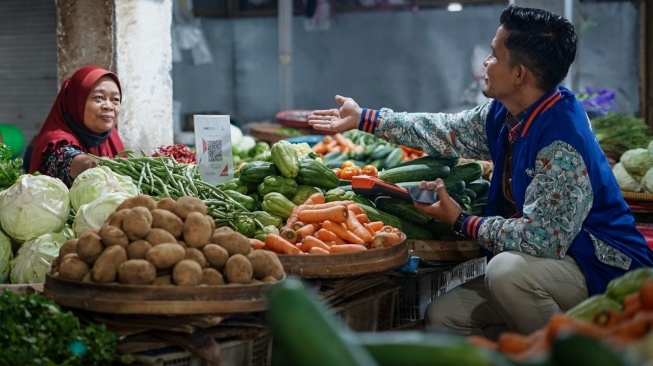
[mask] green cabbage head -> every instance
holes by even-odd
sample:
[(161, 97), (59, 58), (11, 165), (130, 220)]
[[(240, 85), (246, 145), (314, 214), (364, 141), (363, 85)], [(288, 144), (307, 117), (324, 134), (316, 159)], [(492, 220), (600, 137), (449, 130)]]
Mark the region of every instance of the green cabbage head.
[(72, 227), (77, 237), (81, 235), (86, 229), (93, 228), (97, 229), (101, 228), (111, 213), (113, 213), (118, 205), (131, 196), (121, 192), (114, 192), (105, 194), (87, 204), (83, 204), (76, 213)]
[(10, 269), (10, 262), (13, 257), (11, 242), (9, 238), (0, 230), (0, 284), (4, 283), (7, 279), (9, 275)]
[(77, 176), (70, 189), (70, 196), (72, 207), (76, 212), (83, 205), (93, 201), (104, 194), (116, 192), (123, 193), (129, 196), (134, 196), (138, 194), (138, 189), (130, 177), (115, 173), (109, 168), (105, 166), (99, 166), (94, 168), (88, 169)]
[(61, 232), (43, 234), (35, 239), (29, 240), (22, 244), (15, 257), (11, 262), (11, 271), (10, 275), (12, 284), (42, 283), (45, 282), (45, 276), (53, 260), (58, 256), (60, 247), (68, 240), (71, 239), (70, 230), (65, 230)]
[(25, 241), (47, 233), (61, 230), (66, 222), (70, 213), (70, 203), (68, 187), (60, 180), (46, 175), (22, 175), (15, 184), (0, 193), (0, 224), (7, 235), (18, 241)]
[(614, 174), (618, 184), (622, 191), (637, 192), (642, 192), (642, 184), (639, 182), (626, 170), (621, 162), (614, 164), (612, 170), (613, 174)]

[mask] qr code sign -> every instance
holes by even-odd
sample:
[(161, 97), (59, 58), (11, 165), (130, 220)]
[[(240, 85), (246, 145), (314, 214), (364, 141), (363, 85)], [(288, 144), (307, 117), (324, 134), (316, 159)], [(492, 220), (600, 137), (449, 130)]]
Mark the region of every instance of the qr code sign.
[(207, 140), (206, 143), (206, 149), (208, 153), (208, 159), (210, 163), (218, 162), (222, 162), (223, 159), (222, 142), (221, 140)]

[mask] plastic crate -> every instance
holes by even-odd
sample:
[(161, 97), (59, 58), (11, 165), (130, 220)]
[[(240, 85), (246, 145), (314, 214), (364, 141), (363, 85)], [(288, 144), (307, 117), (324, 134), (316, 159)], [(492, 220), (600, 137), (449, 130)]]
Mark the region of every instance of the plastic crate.
[(380, 331), (393, 329), (396, 301), (400, 286), (383, 284), (365, 291), (354, 298), (332, 309), (343, 324), (355, 331)]
[(486, 257), (479, 257), (459, 264), (454, 266), (443, 268), (431, 268), (429, 267), (419, 268), (417, 276), (405, 277), (397, 277), (397, 281), (401, 287), (398, 294), (395, 316), (395, 328), (404, 326), (419, 322), (423, 319), (427, 307), (431, 301), (457, 286), (485, 273), (486, 261)]
[[(223, 341), (218, 340), (220, 347), (221, 366), (271, 366), (272, 338), (269, 330), (262, 330), (255, 338), (240, 340)], [(178, 347), (168, 347), (160, 349), (141, 353), (134, 355), (135, 361), (134, 365), (175, 366), (204, 366), (210, 364), (199, 357)]]

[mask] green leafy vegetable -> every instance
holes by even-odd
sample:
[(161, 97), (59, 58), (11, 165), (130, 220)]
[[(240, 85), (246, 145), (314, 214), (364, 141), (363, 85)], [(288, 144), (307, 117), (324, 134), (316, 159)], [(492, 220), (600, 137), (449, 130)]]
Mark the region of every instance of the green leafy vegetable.
[(23, 160), (19, 158), (15, 159), (11, 159), (13, 154), (12, 149), (8, 146), (0, 142), (0, 190), (6, 189), (15, 183), (18, 178), (24, 173), (22, 166)]
[(70, 312), (64, 312), (54, 303), (40, 294), (18, 295), (6, 290), (0, 296), (0, 319), (3, 319), (2, 330), (0, 334), (0, 359), (8, 365), (110, 365), (115, 353), (116, 343), (116, 336), (107, 330), (104, 324), (91, 324), (87, 326), (82, 326), (77, 318)]
[(625, 115), (611, 113), (606, 115), (595, 118), (591, 120), (591, 124), (601, 148), (607, 153), (613, 153), (619, 156), (628, 150), (636, 148), (646, 148), (649, 142), (653, 137), (650, 133), (649, 129), (643, 119)]

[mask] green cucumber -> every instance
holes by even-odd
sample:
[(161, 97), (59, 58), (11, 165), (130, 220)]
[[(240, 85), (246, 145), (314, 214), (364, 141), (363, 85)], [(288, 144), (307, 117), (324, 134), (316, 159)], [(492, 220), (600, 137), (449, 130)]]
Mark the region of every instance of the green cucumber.
[(280, 354), (284, 356), (285, 360), (283, 364), (304, 365), (350, 365), (355, 366), (376, 365), (375, 361), (362, 345), (350, 341), (355, 336), (349, 335), (350, 331), (340, 323), (332, 312), (311, 293), (307, 290), (299, 278), (293, 277), (279, 282), (272, 287), (269, 294), (269, 307), (266, 318), (270, 325), (275, 342), (275, 350), (280, 347)]
[(464, 191), (466, 187), (466, 184), (464, 180), (458, 179), (454, 177), (448, 177), (444, 179), (443, 180), (448, 193), (451, 195), (458, 195), (463, 194)]
[(385, 224), (390, 225), (404, 232), (408, 239), (416, 239), (429, 240), (433, 239), (433, 235), (426, 229), (421, 226), (404, 219), (388, 213), (371, 206), (359, 203), (359, 206), (364, 210), (370, 221), (381, 221)]
[(551, 352), (551, 363), (556, 365), (565, 366), (590, 365), (603, 366), (624, 366), (642, 364), (632, 359), (632, 355), (627, 354), (623, 351), (616, 351), (599, 339), (583, 334), (566, 332), (556, 338), (553, 342)]
[(462, 194), (463, 194), (469, 197), (472, 203), (477, 197), (477, 196), (476, 192), (470, 189), (466, 186)]
[(457, 165), (459, 161), (459, 158), (444, 158), (436, 157), (426, 155), (410, 160), (402, 162), (395, 167), (414, 165), (418, 164), (433, 165), (445, 165), (451, 168)]
[(431, 217), (423, 211), (421, 211), (412, 204), (403, 200), (397, 198), (385, 196), (379, 196), (374, 201), (376, 208), (383, 211), (405, 219), (416, 224), (424, 224), (430, 221)]
[(384, 159), (393, 151), (394, 151), (396, 147), (392, 145), (386, 144), (378, 144), (371, 153), (369, 157), (371, 160)]
[(490, 186), (490, 182), (487, 180), (481, 178), (470, 182), (466, 184), (466, 188), (473, 190), (476, 194), (477, 197), (479, 197), (487, 194), (489, 190)]
[(397, 147), (395, 147), (386, 157), (385, 159), (383, 168), (385, 169), (389, 169), (394, 167), (403, 161), (402, 160), (402, 159), (404, 152), (401, 148)]
[(451, 168), (445, 165), (431, 166), (424, 164), (417, 164), (413, 165), (392, 168), (383, 170), (378, 174), (378, 178), (384, 181), (392, 183), (415, 181), (432, 181), (438, 178), (444, 178), (449, 175)]
[(481, 178), (483, 173), (483, 168), (481, 164), (477, 162), (473, 161), (463, 164), (457, 165), (452, 168), (448, 177), (452, 180), (463, 180), (466, 184)]

